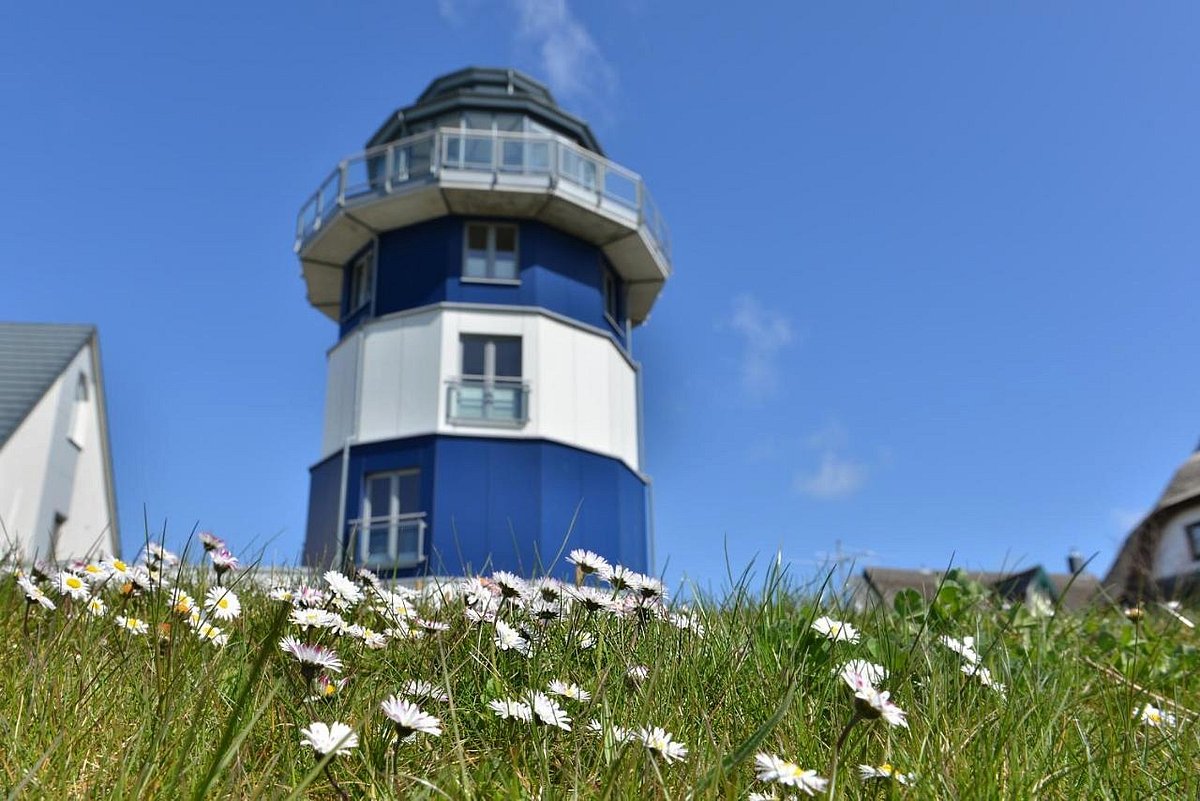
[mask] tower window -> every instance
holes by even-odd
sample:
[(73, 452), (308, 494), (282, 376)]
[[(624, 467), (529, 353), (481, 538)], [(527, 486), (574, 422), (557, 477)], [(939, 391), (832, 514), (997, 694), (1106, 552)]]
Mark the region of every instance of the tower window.
[(602, 262), (605, 313), (610, 323), (615, 327), (620, 328), (620, 283), (606, 262)]
[(350, 280), (347, 313), (349, 315), (355, 313), (370, 303), (372, 299), (374, 286), (374, 248), (369, 248), (354, 261), (350, 269), (349, 282)]
[(412, 470), (368, 474), (364, 481), (358, 549), (362, 563), (379, 567), (397, 567), (410, 566), (421, 562), (424, 557), (425, 512), (420, 510), (420, 470)]
[(526, 421), (526, 388), (522, 375), (522, 340), (518, 337), (463, 335), (461, 339), (462, 376), (451, 382), (449, 415), (451, 422), (519, 426)]
[(468, 223), (465, 227), (462, 280), (514, 282), (519, 280), (517, 256), (517, 229), (516, 225)]

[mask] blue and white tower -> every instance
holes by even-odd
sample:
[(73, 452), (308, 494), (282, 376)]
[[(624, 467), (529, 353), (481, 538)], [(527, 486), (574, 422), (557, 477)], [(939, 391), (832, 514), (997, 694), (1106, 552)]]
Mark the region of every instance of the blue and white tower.
[(398, 576), (507, 570), (542, 571), (565, 549), (584, 547), (637, 570), (651, 569), (647, 478), (643, 473), (639, 366), (631, 354), (631, 331), (645, 321), (670, 271), (668, 233), (639, 175), (607, 159), (587, 123), (559, 108), (545, 86), (515, 70), (470, 68), (437, 78), (411, 106), (391, 114), (360, 153), (342, 160), (300, 211), (295, 244), (311, 304), (339, 325), (339, 340), (328, 352), (328, 379), (321, 456), (312, 469), (305, 561), (310, 564), (349, 563)]

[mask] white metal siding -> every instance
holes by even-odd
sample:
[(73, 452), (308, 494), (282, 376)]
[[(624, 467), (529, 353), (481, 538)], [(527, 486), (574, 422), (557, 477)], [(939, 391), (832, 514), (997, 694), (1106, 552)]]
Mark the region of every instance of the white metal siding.
[(1200, 562), (1192, 558), (1186, 531), (1187, 526), (1200, 521), (1200, 507), (1195, 507), (1178, 513), (1165, 524), (1163, 535), (1159, 543), (1154, 563), (1154, 574), (1156, 578), (1166, 578), (1179, 575), (1189, 575), (1200, 568)]
[[(353, 433), (353, 415), (346, 406), (358, 400), (357, 442), (370, 442), (435, 433), (513, 438), (543, 438), (617, 458), (639, 471), (636, 384), (636, 370), (608, 336), (560, 321), (535, 310), (470, 310), (440, 307), (413, 314), (395, 315), (365, 324), (360, 380), (355, 365), (355, 334), (330, 353), (325, 434), (322, 459), (342, 447), (344, 438)], [(460, 336), (466, 334), (522, 337), (523, 377), (529, 388), (528, 421), (519, 427), (461, 425), (447, 422), (447, 385), (461, 374)], [(357, 396), (353, 389), (356, 379), (362, 382)]]

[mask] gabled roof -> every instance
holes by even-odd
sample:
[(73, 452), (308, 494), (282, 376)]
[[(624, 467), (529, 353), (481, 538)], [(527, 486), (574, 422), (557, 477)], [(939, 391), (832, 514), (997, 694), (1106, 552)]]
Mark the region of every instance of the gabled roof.
[(71, 361), (94, 334), (96, 329), (91, 325), (66, 325), (27, 323), (0, 323), (0, 447), (5, 443)]

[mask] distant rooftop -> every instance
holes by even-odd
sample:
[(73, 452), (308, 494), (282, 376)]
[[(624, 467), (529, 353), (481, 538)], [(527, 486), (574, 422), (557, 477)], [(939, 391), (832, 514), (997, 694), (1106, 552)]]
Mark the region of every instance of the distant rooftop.
[(4, 444), (70, 362), (95, 332), (93, 325), (69, 325), (30, 323), (0, 323), (0, 447)]

